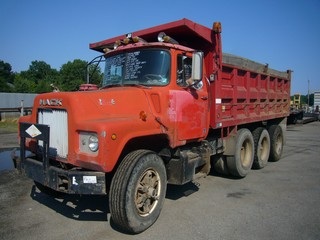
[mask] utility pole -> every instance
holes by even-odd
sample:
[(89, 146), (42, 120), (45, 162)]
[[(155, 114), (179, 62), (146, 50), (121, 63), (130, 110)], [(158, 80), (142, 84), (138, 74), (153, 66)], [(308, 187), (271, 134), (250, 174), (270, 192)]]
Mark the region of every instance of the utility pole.
[(309, 87), (310, 81), (308, 78), (308, 93), (307, 106), (307, 112), (309, 112)]

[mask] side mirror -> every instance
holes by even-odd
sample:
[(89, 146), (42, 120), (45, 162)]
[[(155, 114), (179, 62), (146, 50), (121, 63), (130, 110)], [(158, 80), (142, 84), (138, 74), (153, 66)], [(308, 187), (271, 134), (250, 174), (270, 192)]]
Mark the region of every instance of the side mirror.
[(194, 52), (192, 56), (192, 80), (195, 81), (201, 81), (203, 73), (202, 74), (203, 68), (203, 52)]

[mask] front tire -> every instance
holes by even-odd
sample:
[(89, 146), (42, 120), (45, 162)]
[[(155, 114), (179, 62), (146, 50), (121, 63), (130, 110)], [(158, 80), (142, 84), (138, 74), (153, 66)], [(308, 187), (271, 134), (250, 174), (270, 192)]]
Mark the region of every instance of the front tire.
[(109, 202), (112, 221), (124, 231), (131, 233), (139, 233), (147, 229), (156, 221), (160, 214), (165, 197), (167, 180), (166, 171), (164, 164), (161, 158), (153, 152), (148, 150), (138, 150), (130, 153), (123, 159), (114, 176), (111, 184)]

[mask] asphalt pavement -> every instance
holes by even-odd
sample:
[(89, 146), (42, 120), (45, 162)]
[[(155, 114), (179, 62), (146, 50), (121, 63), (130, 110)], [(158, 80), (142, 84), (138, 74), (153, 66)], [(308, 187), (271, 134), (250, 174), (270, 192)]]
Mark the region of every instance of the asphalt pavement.
[(162, 213), (154, 225), (144, 232), (137, 235), (128, 235), (121, 232), (112, 224), (108, 207), (108, 198), (99, 196), (67, 196), (63, 198), (53, 198), (39, 192), (33, 185), (32, 181), (19, 175), (16, 170), (4, 171), (0, 172), (0, 239), (47, 239), (96, 239), (149, 239), (184, 239), (220, 239), (233, 240), (268, 239), (313, 240), (320, 239), (320, 122), (314, 122), (303, 125), (290, 125), (287, 129), (287, 140), (282, 159), (278, 162), (268, 164), (264, 169), (251, 171), (245, 179), (226, 178), (213, 173), (206, 177), (184, 186), (169, 186)]

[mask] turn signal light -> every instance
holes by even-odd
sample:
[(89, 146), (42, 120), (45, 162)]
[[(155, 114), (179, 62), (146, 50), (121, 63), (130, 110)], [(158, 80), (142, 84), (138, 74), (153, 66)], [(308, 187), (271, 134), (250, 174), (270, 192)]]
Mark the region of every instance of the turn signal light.
[(116, 140), (117, 138), (117, 136), (114, 132), (111, 136), (111, 137), (112, 140)]

